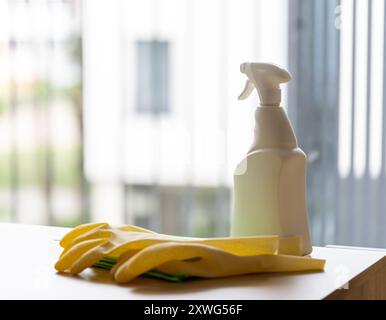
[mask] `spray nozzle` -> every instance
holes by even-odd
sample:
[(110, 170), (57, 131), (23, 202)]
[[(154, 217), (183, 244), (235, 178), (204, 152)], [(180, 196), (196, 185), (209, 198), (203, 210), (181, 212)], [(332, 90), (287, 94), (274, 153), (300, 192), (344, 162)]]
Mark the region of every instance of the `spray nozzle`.
[(247, 75), (248, 79), (244, 89), (238, 98), (240, 100), (246, 99), (255, 88), (257, 89), (260, 99), (261, 105), (274, 106), (279, 106), (281, 101), (281, 94), (280, 83), (287, 83), (291, 78), (289, 72), (273, 64), (265, 63), (244, 63), (240, 65), (240, 71)]

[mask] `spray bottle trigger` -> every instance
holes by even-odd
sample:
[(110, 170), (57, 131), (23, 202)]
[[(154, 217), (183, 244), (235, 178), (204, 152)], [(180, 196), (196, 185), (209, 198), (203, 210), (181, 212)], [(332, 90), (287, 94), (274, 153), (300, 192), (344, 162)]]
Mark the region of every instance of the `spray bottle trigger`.
[(243, 100), (247, 98), (251, 93), (255, 87), (252, 81), (248, 80), (247, 79), (244, 89), (240, 95), (239, 94), (238, 100)]

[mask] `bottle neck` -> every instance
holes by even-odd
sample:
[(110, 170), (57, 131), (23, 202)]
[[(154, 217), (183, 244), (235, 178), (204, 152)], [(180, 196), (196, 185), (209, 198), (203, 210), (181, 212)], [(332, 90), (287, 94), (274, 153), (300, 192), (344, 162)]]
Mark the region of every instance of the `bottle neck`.
[(296, 138), (294, 132), (287, 116), (283, 108), (276, 106), (260, 106), (256, 108), (255, 115), (255, 119), (254, 140), (252, 145), (248, 152), (249, 153), (260, 149), (269, 148), (289, 149), (293, 149), (298, 147)]

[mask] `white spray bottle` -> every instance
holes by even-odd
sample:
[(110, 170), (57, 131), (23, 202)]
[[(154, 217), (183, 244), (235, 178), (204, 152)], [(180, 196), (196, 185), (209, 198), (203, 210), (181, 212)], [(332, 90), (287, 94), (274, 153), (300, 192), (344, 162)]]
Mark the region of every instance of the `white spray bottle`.
[(244, 91), (240, 94), (239, 99), (246, 99), (255, 87), (257, 89), (260, 99), (260, 103), (255, 112), (255, 122), (254, 141), (246, 156), (237, 166), (234, 176), (234, 200), (231, 221), (231, 236), (271, 235), (288, 236), (301, 236), (303, 241), (303, 255), (309, 254), (312, 250), (310, 239), (307, 212), (306, 185), (306, 169), (307, 165), (305, 153), (298, 147), (296, 138), (288, 118), (284, 110), (280, 105), (281, 99), (280, 83), (286, 83), (292, 78), (287, 71), (272, 64), (262, 63), (243, 63), (240, 68), (242, 73), (246, 74), (248, 78)]

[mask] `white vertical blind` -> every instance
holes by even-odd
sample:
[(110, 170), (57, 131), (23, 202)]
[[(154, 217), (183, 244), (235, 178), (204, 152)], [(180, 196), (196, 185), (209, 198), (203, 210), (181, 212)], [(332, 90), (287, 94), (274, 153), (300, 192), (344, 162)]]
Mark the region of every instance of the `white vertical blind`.
[(383, 89), (384, 85), (383, 81), (384, 59), (384, 9), (385, 0), (372, 0), (371, 21), (371, 35), (372, 39), (371, 44), (371, 50), (370, 63), (371, 63), (370, 96), (370, 166), (369, 166), (371, 178), (377, 178), (381, 171), (382, 151), (382, 127), (383, 105)]
[(339, 119), (339, 139), (338, 162), (339, 173), (342, 178), (347, 177), (350, 171), (351, 165), (351, 141), (352, 123), (351, 119), (352, 115), (352, 83), (353, 71), (352, 67), (353, 63), (353, 57), (352, 53), (353, 43), (353, 26), (354, 0), (342, 0), (341, 7), (341, 22), (340, 29), (341, 33), (340, 48), (340, 72)]
[[(367, 166), (370, 177), (376, 179), (379, 175), (381, 170), (382, 154), (382, 134), (384, 51), (384, 0), (361, 1), (349, 0), (342, 0), (341, 4), (340, 49), (340, 80), (339, 103), (339, 136), (338, 165), (340, 177), (345, 179), (352, 171), (356, 178), (362, 178)], [(366, 163), (366, 155), (368, 149), (368, 159), (369, 163)], [(365, 146), (367, 140), (370, 146)], [(368, 131), (369, 137), (365, 137)], [(354, 13), (354, 4), (356, 8)], [(366, 107), (369, 102), (369, 108)]]
[(384, 111), (385, 103), (384, 83), (385, 71), (385, 54), (384, 50), (385, 24), (385, 0), (341, 0), (342, 22), (340, 32), (340, 77), (339, 100), (340, 106), (338, 164), (339, 178), (338, 182), (339, 192), (336, 197), (337, 209), (336, 215), (337, 227), (336, 238), (341, 243), (356, 245), (374, 246), (385, 247), (385, 238), (381, 229), (385, 219), (385, 208), (386, 204), (384, 196), (385, 185), (385, 172), (381, 172), (385, 165), (386, 154), (385, 145), (386, 124)]
[(368, 7), (369, 1), (356, 1), (355, 20), (355, 45), (354, 76), (355, 80), (354, 91), (354, 136), (353, 134), (354, 140), (354, 175), (358, 178), (362, 177), (365, 171), (366, 161), (366, 136), (367, 100), (367, 78), (368, 72), (367, 68), (368, 62)]

